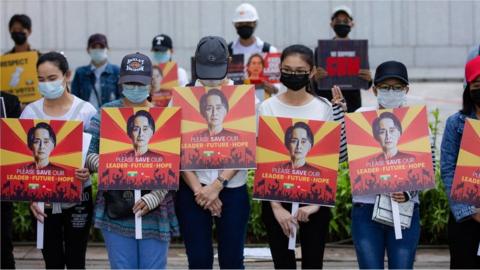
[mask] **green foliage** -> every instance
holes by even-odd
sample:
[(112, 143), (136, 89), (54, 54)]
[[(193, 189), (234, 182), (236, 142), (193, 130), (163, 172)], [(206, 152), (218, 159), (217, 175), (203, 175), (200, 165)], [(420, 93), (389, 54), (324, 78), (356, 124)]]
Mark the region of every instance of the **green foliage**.
[(335, 207), (331, 209), (332, 217), (329, 226), (329, 230), (328, 241), (338, 241), (350, 238), (351, 232), (351, 219), (352, 199), (350, 185), (348, 166), (348, 162), (340, 163), (337, 182), (337, 187), (336, 202)]
[[(436, 151), (436, 169), (435, 173), (436, 183), (436, 188), (422, 192), (420, 196), (421, 234), (421, 243), (443, 244), (446, 243), (447, 229), (449, 212), (450, 210), (448, 202), (448, 198), (444, 188), (440, 173), (440, 164), (439, 162), (440, 154), (437, 148)], [(435, 142), (439, 132), (440, 116), (438, 108), (437, 108), (430, 113), (433, 117), (433, 121), (429, 123), (430, 131)]]
[(250, 199), (250, 208), (251, 206), (249, 221), (248, 220), (247, 239), (250, 242), (257, 242), (266, 240), (266, 233), (264, 224), (261, 219), (261, 201), (255, 200), (252, 199), (253, 189), (253, 182), (255, 171), (250, 169), (248, 173), (247, 183), (248, 191)]
[(34, 236), (33, 230), (34, 230), (33, 226), (34, 218), (30, 215), (29, 204), (28, 202), (14, 202), (13, 205), (13, 221), (12, 219), (13, 227), (13, 239), (29, 240), (33, 240)]

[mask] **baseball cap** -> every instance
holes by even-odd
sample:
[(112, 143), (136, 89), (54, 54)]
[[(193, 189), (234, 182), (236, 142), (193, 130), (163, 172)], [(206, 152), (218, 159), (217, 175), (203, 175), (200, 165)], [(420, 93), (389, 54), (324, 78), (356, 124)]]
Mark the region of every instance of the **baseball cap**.
[(470, 83), (480, 76), (480, 56), (477, 56), (468, 62), (465, 67), (465, 76), (467, 83)]
[(107, 48), (108, 48), (108, 44), (106, 36), (102, 34), (98, 33), (91, 35), (88, 40), (87, 47), (89, 48), (94, 45), (98, 44)]
[(237, 7), (234, 14), (233, 19), (233, 23), (242, 22), (251, 22), (258, 21), (259, 18), (258, 15), (256, 8), (252, 5), (248, 3), (243, 3)]
[(137, 53), (131, 54), (126, 55), (122, 60), (120, 68), (120, 75), (119, 79), (118, 84), (129, 83), (139, 83), (144, 85), (148, 85), (151, 83), (152, 75), (152, 65), (150, 59), (145, 55), (138, 52)]
[(352, 20), (353, 20), (352, 11), (348, 6), (342, 5), (334, 8), (332, 12), (331, 20), (333, 20), (338, 13), (342, 12), (346, 14)]
[(164, 34), (160, 34), (160, 35), (155, 36), (152, 41), (152, 47), (151, 49), (155, 51), (166, 51), (173, 48), (172, 41), (172, 40), (169, 36)]
[(403, 63), (395, 61), (388, 61), (379, 65), (376, 70), (374, 79), (374, 83), (375, 85), (387, 79), (394, 78), (398, 79), (404, 83), (408, 85), (409, 84), (408, 79), (408, 75), (406, 66)]
[(198, 79), (224, 79), (227, 73), (228, 59), (229, 56), (226, 41), (222, 37), (214, 36), (206, 36), (201, 39), (198, 44), (196, 49), (195, 56), (195, 68)]

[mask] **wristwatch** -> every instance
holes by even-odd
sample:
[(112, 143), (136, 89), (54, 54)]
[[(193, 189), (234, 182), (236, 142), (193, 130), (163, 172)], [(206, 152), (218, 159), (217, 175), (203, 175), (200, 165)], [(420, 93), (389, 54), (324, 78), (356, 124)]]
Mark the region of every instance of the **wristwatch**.
[(221, 176), (218, 176), (216, 180), (220, 182), (224, 188), (225, 187), (226, 187), (228, 183), (228, 180)]

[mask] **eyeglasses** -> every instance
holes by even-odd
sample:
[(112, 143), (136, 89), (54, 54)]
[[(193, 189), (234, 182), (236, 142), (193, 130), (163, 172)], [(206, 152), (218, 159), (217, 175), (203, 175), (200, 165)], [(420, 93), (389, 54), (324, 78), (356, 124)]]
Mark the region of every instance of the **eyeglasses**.
[(287, 69), (282, 68), (281, 70), (281, 74), (282, 73), (289, 75), (309, 75), (310, 73), (310, 71), (306, 71), (302, 70), (294, 71)]
[(381, 85), (377, 85), (376, 88), (379, 89), (389, 90), (400, 91), (404, 90), (406, 86), (404, 85), (398, 84), (394, 85), (382, 84)]

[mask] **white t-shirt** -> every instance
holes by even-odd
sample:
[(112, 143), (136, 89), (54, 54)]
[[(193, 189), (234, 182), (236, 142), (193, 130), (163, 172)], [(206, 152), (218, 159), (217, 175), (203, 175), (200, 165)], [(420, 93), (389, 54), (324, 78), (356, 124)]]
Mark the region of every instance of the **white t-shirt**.
[[(262, 53), (264, 42), (260, 38), (255, 36), (256, 42), (255, 42), (249, 46), (243, 46), (238, 39), (232, 44), (232, 50), (233, 54), (243, 54), (245, 58), (246, 59), (247, 59), (253, 54), (258, 53)], [(271, 53), (278, 52), (278, 51), (275, 47), (271, 45), (269, 51)]]
[(333, 111), (331, 103), (326, 99), (322, 97), (318, 97), (314, 98), (308, 103), (304, 105), (298, 106), (293, 106), (283, 103), (277, 96), (273, 96), (260, 104), (258, 111), (258, 116), (273, 116), (277, 117), (300, 118), (312, 120), (325, 121), (333, 121)]
[(187, 73), (184, 68), (178, 67), (177, 72), (179, 86), (184, 87), (189, 83), (189, 81)]
[[(101, 75), (105, 70), (108, 63), (109, 62), (105, 62), (102, 66), (98, 67), (97, 67), (92, 64), (90, 65), (91, 69), (94, 73), (96, 79), (95, 80), (94, 89), (95, 93), (92, 92), (90, 95), (89, 102), (97, 109), (102, 106), (101, 105), (101, 99), (102, 93), (100, 83), (100, 79)], [(100, 98), (100, 101), (97, 99)]]
[[(84, 126), (84, 130), (86, 130), (90, 124), (90, 120), (97, 112), (93, 105), (75, 96), (74, 97), (73, 104), (68, 112), (62, 116), (51, 116), (46, 114), (43, 109), (44, 105), (44, 97), (26, 106), (22, 113), (20, 117), (22, 119), (34, 119), (57, 120), (72, 120), (83, 121)], [(77, 107), (83, 103), (81, 108), (77, 113)]]

